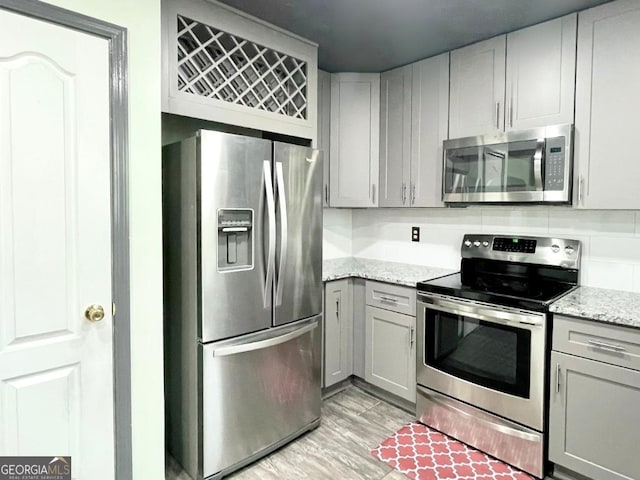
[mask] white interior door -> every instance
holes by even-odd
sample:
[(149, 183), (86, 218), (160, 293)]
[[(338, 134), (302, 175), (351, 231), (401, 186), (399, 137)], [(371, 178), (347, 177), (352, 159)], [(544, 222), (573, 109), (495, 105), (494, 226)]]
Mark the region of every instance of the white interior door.
[[(0, 10), (0, 455), (72, 456), (72, 478), (95, 479), (114, 479), (111, 263), (109, 100), (109, 41), (34, 19)], [(104, 320), (93, 322), (84, 317), (86, 307), (93, 304), (104, 306)]]

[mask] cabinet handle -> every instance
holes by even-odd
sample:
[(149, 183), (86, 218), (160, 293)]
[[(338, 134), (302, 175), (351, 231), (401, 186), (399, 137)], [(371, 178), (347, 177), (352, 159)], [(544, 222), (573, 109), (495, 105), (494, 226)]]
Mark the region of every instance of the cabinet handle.
[(510, 128), (513, 128), (513, 93), (512, 95), (509, 107), (509, 122)]
[(496, 126), (497, 130), (500, 130), (500, 117), (499, 119), (500, 113), (500, 102), (496, 102)]
[(402, 183), (402, 204), (405, 205), (406, 199), (406, 183)]
[(600, 349), (617, 353), (625, 352), (627, 350), (623, 347), (618, 345), (606, 343), (594, 340), (588, 340), (588, 344), (595, 348), (599, 348)]
[(416, 184), (412, 182), (411, 185), (411, 205), (415, 204), (416, 189), (415, 185)]
[(578, 183), (578, 203), (582, 205), (583, 200), (584, 182), (584, 177), (580, 175)]
[(556, 365), (556, 393), (560, 393), (560, 380), (561, 370), (560, 365), (558, 362)]
[(381, 301), (384, 301), (394, 303), (394, 304), (397, 303), (397, 299), (396, 298), (380, 295), (379, 297)]
[(372, 184), (371, 187), (371, 192), (372, 202), (375, 206), (375, 192), (375, 184)]
[(339, 314), (340, 308), (339, 299), (336, 299), (336, 318), (339, 323), (340, 319), (340, 312)]
[(325, 190), (325, 202), (327, 206), (329, 203), (328, 189), (328, 185), (326, 183), (324, 188)]
[(414, 328), (412, 325), (410, 328), (410, 348), (414, 347), (413, 346), (414, 340)]

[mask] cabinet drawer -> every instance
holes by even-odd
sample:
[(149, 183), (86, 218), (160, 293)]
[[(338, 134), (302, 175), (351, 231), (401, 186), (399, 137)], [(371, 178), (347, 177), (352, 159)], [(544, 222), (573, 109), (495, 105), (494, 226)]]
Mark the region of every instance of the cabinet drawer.
[(640, 330), (614, 325), (609, 325), (568, 317), (554, 316), (553, 350), (563, 352), (636, 370), (640, 370)]
[(416, 293), (415, 289), (373, 281), (367, 281), (366, 286), (366, 304), (372, 306), (412, 316), (416, 316)]

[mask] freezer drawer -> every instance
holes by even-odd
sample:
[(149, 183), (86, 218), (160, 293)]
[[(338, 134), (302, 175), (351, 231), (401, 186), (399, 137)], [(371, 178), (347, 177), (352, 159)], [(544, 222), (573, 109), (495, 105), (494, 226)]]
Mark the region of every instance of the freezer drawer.
[(321, 399), (320, 350), (321, 346), (320, 315), (278, 328), (225, 341), (202, 345), (200, 350), (202, 362), (202, 437), (201, 444), (203, 477), (207, 478), (267, 449), (272, 445), (297, 432), (320, 417)]

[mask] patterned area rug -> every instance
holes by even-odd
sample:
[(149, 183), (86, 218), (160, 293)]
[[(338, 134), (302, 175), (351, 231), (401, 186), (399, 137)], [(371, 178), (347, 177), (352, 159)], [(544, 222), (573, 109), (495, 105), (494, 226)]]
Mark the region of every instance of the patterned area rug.
[(535, 480), (533, 477), (443, 434), (424, 425), (417, 423), (410, 423), (402, 428), (371, 451), (373, 456), (385, 462), (398, 471), (415, 480)]

